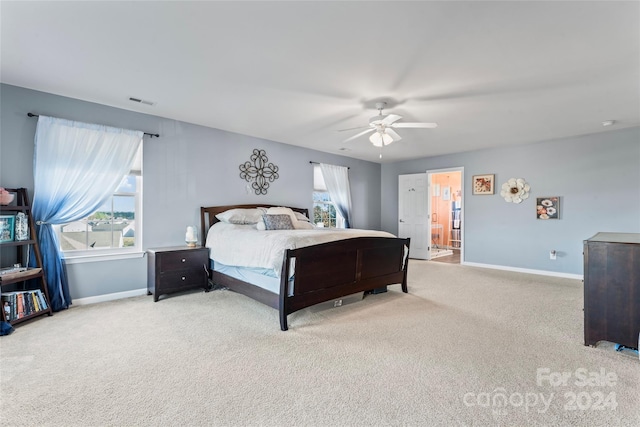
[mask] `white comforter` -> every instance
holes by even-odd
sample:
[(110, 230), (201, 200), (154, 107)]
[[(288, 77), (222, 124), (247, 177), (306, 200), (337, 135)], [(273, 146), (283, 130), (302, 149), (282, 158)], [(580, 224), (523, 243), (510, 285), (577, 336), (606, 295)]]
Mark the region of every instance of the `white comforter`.
[(252, 225), (240, 225), (220, 222), (213, 225), (208, 232), (206, 243), (206, 247), (210, 249), (210, 258), (225, 265), (256, 268), (263, 268), (271, 270), (279, 278), (285, 249), (294, 249), (327, 242), (358, 237), (381, 237), (396, 238), (393, 234), (387, 232), (370, 230), (351, 229), (320, 228), (305, 230), (281, 230), (259, 231)]

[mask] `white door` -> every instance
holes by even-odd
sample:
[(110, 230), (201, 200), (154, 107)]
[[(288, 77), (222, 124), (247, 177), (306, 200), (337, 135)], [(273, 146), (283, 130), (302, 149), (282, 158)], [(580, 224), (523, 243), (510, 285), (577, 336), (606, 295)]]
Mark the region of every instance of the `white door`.
[(410, 246), (410, 257), (418, 259), (430, 259), (430, 238), (429, 217), (427, 207), (427, 200), (428, 190), (427, 179), (428, 175), (424, 173), (417, 174), (399, 175), (399, 199), (398, 204), (399, 208), (398, 219), (399, 217), (398, 237), (411, 239)]

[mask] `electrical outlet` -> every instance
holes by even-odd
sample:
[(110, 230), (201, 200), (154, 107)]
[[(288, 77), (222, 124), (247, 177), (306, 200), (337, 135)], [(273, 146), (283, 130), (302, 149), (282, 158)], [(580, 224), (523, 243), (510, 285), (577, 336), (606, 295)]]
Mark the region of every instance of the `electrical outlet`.
[(335, 300), (334, 303), (334, 307), (338, 307), (342, 306), (343, 301), (341, 300), (343, 299), (338, 299), (340, 300)]
[(550, 260), (556, 260), (557, 256), (557, 254), (555, 250), (551, 250), (550, 253)]

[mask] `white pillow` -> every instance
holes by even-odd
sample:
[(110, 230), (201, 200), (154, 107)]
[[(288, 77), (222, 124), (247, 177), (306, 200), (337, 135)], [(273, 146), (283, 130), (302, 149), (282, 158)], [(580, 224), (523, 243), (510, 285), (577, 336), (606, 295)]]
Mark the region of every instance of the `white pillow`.
[(258, 208), (251, 208), (247, 209), (241, 208), (234, 208), (236, 209), (231, 209), (216, 215), (216, 218), (221, 221), (226, 223), (239, 224), (257, 224), (262, 218), (263, 211)]
[(295, 216), (298, 221), (303, 221), (310, 222), (310, 220), (308, 217), (301, 213), (296, 211), (294, 211)]
[(297, 221), (293, 222), (294, 229), (312, 229), (316, 228), (312, 223), (305, 221)]

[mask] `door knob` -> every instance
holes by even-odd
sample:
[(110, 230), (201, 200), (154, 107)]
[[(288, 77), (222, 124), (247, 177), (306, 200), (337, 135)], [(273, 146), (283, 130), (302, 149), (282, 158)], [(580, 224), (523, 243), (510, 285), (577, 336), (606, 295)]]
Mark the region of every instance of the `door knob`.
[(404, 222), (401, 218), (399, 221), (399, 222), (403, 223)]

